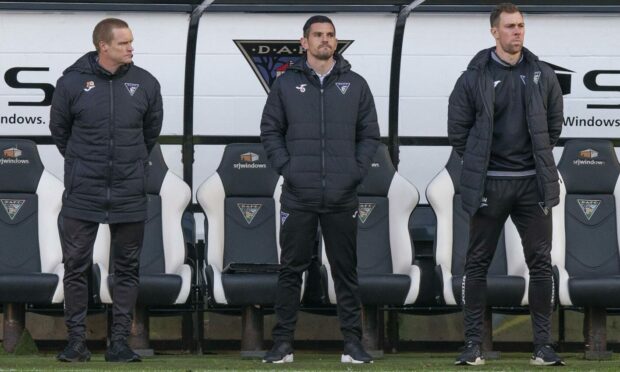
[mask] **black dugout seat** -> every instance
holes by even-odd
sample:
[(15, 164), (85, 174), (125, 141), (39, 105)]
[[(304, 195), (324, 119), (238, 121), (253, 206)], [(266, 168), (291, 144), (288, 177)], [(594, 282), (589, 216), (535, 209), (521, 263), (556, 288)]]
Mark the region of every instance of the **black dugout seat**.
[(566, 143), (558, 168), (561, 180), (560, 204), (553, 209), (554, 226), (553, 247), (552, 253), (554, 263), (559, 274), (559, 297), (561, 305), (583, 307), (585, 312), (586, 357), (590, 359), (605, 359), (611, 357), (611, 352), (606, 351), (605, 326), (607, 308), (620, 308), (620, 271), (619, 234), (620, 228), (618, 214), (620, 207), (620, 166), (612, 142), (605, 140), (571, 140)]
[(217, 171), (200, 186), (197, 192), (197, 199), (206, 214), (205, 229), (207, 239), (203, 273), (207, 283), (209, 302), (215, 307), (239, 307), (243, 309), (244, 325), (242, 340), (242, 356), (262, 356), (262, 306), (272, 306), (275, 302), (279, 267), (280, 247), (279, 243), (281, 178), (269, 165), (262, 144), (228, 144), (225, 149)]
[[(460, 189), (461, 159), (453, 150), (446, 166), (429, 184), (426, 191), (426, 196), (437, 218), (435, 244), (436, 276), (440, 283), (441, 293), (438, 297), (443, 304), (461, 306), (464, 269), (469, 239), (469, 215), (462, 209)], [(528, 305), (528, 291), (529, 271), (526, 264), (520, 238), (516, 228), (509, 217), (499, 239), (497, 248), (487, 274), (487, 306), (498, 308), (510, 308)], [(491, 326), (490, 321), (491, 312), (487, 310), (485, 326)], [(489, 351), (491, 339), (485, 341), (485, 348)], [(486, 336), (491, 336), (490, 329)]]
[(6, 351), (13, 351), (16, 343), (23, 330), (25, 309), (24, 304), (41, 304), (62, 303), (64, 299), (63, 283), (64, 269), (62, 262), (62, 252), (57, 222), (62, 203), (63, 183), (44, 169), (35, 143), (29, 140), (13, 139), (0, 139), (0, 205), (0, 301), (3, 305), (4, 316), (13, 318), (5, 321), (3, 344)]
[[(419, 194), (416, 188), (396, 171), (390, 158), (387, 146), (381, 144), (376, 153), (368, 173), (358, 188), (359, 205), (358, 209), (357, 258), (358, 281), (361, 300), (365, 313), (364, 321), (368, 323), (365, 329), (376, 328), (376, 307), (384, 305), (404, 306), (414, 304), (419, 293), (421, 274), (419, 266), (413, 262), (414, 250), (408, 227), (409, 218), (419, 200)], [(330, 264), (324, 248), (321, 252), (322, 266), (321, 270), (330, 304), (336, 304), (336, 297)], [(366, 345), (371, 351), (380, 349), (377, 340), (369, 340)]]
[[(134, 322), (144, 320), (142, 317), (147, 316), (146, 308), (156, 306), (186, 304), (192, 284), (192, 267), (186, 263), (187, 259), (186, 241), (184, 237), (181, 223), (183, 214), (191, 199), (191, 192), (189, 187), (183, 180), (168, 169), (159, 144), (157, 144), (150, 153), (148, 176), (146, 180), (147, 202), (147, 217), (143, 245), (140, 257), (140, 273), (137, 311), (144, 313), (134, 318)], [(111, 304), (114, 283), (113, 250), (114, 241), (110, 241), (109, 228), (105, 225), (101, 225), (94, 252), (95, 274), (99, 281), (99, 295), (102, 303)], [(142, 337), (139, 343), (132, 346), (138, 349), (148, 349), (148, 330), (146, 338)]]

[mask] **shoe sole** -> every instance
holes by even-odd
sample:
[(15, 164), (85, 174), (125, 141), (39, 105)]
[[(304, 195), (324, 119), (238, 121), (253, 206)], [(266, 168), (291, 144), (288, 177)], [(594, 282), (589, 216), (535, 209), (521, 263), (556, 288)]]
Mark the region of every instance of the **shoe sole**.
[(291, 363), (294, 361), (294, 357), (293, 354), (289, 354), (280, 360), (274, 361), (268, 361), (263, 359), (262, 362), (265, 363), (281, 364), (284, 363)]
[(542, 359), (540, 358), (536, 358), (534, 359), (530, 359), (530, 365), (539, 366), (564, 366), (565, 364), (564, 362), (560, 360), (561, 361), (546, 362)]
[(118, 359), (106, 356), (104, 358), (106, 362), (117, 363), (129, 363), (140, 362), (142, 361), (141, 358), (137, 357), (136, 359), (136, 357), (129, 359)]
[(457, 361), (453, 364), (458, 365), (465, 365), (476, 366), (485, 365), (485, 359), (481, 358), (478, 357), (474, 362), (464, 361)]
[(354, 359), (354, 358), (349, 355), (343, 355), (345, 354), (341, 355), (341, 363), (361, 364), (372, 364), (373, 362), (372, 360), (367, 362)]
[(62, 362), (70, 363), (81, 362), (86, 362), (90, 361), (91, 356), (88, 356), (84, 358), (77, 358), (73, 359), (65, 358), (57, 358), (57, 361)]
[(106, 362), (115, 363), (135, 363), (143, 361), (141, 359), (137, 359), (133, 358), (135, 359), (123, 359), (125, 360), (117, 359), (105, 359)]

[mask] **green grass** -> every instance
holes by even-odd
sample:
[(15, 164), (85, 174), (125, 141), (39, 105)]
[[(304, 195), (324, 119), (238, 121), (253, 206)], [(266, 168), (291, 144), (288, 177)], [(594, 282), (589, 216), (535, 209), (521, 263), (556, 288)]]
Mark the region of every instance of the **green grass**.
[[(36, 356), (22, 356), (0, 355), (0, 371), (14, 370), (21, 371), (153, 371), (251, 371), (369, 371), (476, 371), (480, 370), (497, 371), (534, 371), (549, 369), (545, 367), (533, 367), (529, 365), (529, 354), (521, 353), (502, 353), (502, 359), (487, 361), (487, 365), (480, 367), (456, 367), (452, 365), (456, 353), (406, 353), (390, 354), (370, 365), (346, 365), (339, 362), (340, 355), (303, 351), (295, 353), (295, 363), (280, 365), (267, 365), (256, 359), (246, 360), (240, 358), (238, 353), (208, 354), (200, 357), (192, 355), (159, 355), (144, 359), (143, 363), (123, 364), (113, 364), (104, 362), (102, 354), (96, 354), (90, 362), (70, 364), (57, 362), (52, 354), (40, 354)], [(587, 361), (582, 358), (582, 354), (563, 353), (567, 364), (561, 371), (620, 371), (620, 359), (616, 355), (612, 361)]]

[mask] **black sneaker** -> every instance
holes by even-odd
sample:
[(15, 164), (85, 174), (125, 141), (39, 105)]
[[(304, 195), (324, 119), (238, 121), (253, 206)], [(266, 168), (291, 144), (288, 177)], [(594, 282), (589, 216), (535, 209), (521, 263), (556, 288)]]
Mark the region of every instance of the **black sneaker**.
[(344, 363), (362, 364), (363, 363), (373, 363), (373, 358), (365, 351), (363, 347), (359, 341), (347, 341), (344, 345), (344, 351), (341, 357), (341, 362)]
[(476, 366), (485, 364), (485, 359), (481, 351), (480, 345), (472, 342), (468, 342), (462, 352), (456, 360), (454, 364), (457, 365), (469, 365)]
[(271, 350), (266, 353), (262, 360), (263, 363), (290, 363), (294, 361), (293, 353), (293, 349), (291, 343), (284, 341), (276, 341)]
[(57, 355), (56, 360), (63, 362), (85, 362), (90, 360), (91, 354), (89, 350), (88, 350), (84, 341), (69, 341), (68, 345), (65, 348), (62, 352)]
[(545, 366), (564, 366), (565, 362), (557, 355), (551, 345), (546, 344), (542, 345), (536, 346), (533, 354), (530, 360), (530, 365)]
[(105, 356), (105, 361), (110, 362), (141, 362), (141, 357), (132, 350), (125, 341), (113, 341), (110, 346), (106, 351)]

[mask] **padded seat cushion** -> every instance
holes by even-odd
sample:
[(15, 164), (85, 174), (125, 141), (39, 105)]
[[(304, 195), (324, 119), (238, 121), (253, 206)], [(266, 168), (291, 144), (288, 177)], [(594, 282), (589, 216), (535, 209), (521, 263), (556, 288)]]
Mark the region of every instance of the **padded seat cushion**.
[(0, 274), (0, 303), (25, 303), (42, 304), (51, 302), (59, 280), (57, 274), (41, 273), (29, 273), (25, 274)]
[[(506, 307), (521, 306), (521, 303), (525, 289), (525, 280), (523, 277), (515, 276), (495, 276), (491, 275), (487, 277), (487, 305), (495, 307)], [(459, 305), (462, 305), (462, 276), (452, 276), (452, 286), (454, 295), (456, 300)]]
[(278, 277), (278, 273), (235, 273), (227, 274), (225, 272), (222, 276), (222, 283), (227, 301), (229, 305), (273, 305), (275, 302)]
[(398, 274), (359, 274), (358, 279), (359, 287), (362, 303), (366, 305), (403, 305), (411, 285), (411, 281), (410, 276)]
[[(174, 304), (178, 296), (182, 286), (182, 280), (181, 276), (173, 274), (162, 274), (150, 275), (140, 275), (140, 279), (137, 303), (145, 305), (167, 305)], [(112, 296), (114, 289), (114, 274), (108, 276), (108, 284)]]
[(569, 278), (568, 284), (570, 296), (573, 305), (580, 306), (609, 307), (620, 307), (620, 276), (607, 276), (609, 277), (591, 278)]

